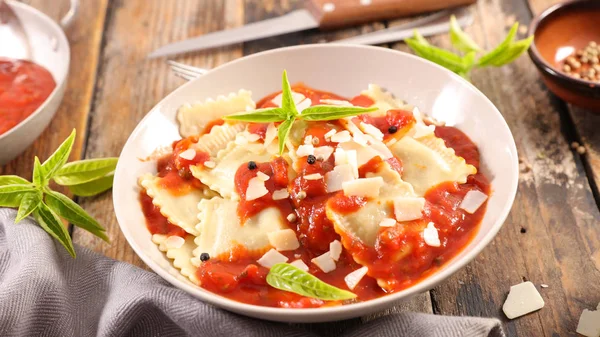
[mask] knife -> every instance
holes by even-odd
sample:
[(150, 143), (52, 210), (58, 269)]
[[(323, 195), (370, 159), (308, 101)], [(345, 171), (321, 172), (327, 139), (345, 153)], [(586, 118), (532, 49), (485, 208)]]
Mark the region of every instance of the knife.
[(433, 0), (306, 0), (306, 8), (293, 11), (282, 16), (253, 23), (240, 27), (212, 33), (166, 45), (149, 54), (147, 58), (153, 58), (206, 49), (255, 40), (315, 28), (324, 30), (344, 27), (393, 18), (455, 6), (473, 3), (477, 0), (447, 0), (443, 1)]

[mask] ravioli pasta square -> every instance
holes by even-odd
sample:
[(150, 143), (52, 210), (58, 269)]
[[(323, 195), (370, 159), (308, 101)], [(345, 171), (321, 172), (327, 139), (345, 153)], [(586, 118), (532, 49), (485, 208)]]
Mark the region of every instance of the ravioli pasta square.
[(152, 241), (157, 244), (160, 250), (165, 253), (167, 257), (173, 261), (173, 266), (180, 270), (181, 274), (189, 278), (194, 284), (199, 285), (200, 283), (196, 275), (197, 266), (192, 265), (192, 253), (196, 246), (194, 242), (194, 236), (190, 235), (185, 236), (183, 244), (179, 247), (170, 247), (165, 243), (169, 237), (167, 235), (157, 234), (152, 235)]

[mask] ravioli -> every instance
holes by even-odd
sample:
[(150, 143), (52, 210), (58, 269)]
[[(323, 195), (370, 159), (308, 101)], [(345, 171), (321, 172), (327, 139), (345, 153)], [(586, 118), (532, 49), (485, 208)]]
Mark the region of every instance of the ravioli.
[(195, 239), (197, 247), (193, 252), (194, 258), (191, 262), (198, 266), (200, 253), (208, 253), (212, 258), (229, 252), (238, 245), (245, 247), (251, 253), (262, 253), (271, 248), (267, 233), (288, 228), (286, 221), (276, 207), (265, 208), (254, 216), (241, 223), (237, 213), (238, 202), (232, 200), (215, 197), (215, 198), (202, 200), (198, 206), (200, 212), (198, 217), (200, 221), (197, 226), (197, 231), (202, 234)]
[(197, 207), (198, 203), (204, 198), (211, 197), (215, 195), (213, 191), (193, 189), (179, 195), (174, 194), (166, 188), (161, 185), (161, 178), (150, 174), (146, 174), (139, 178), (139, 183), (146, 191), (146, 192), (152, 199), (153, 204), (159, 208), (162, 215), (166, 217), (171, 223), (180, 227), (188, 233), (195, 235), (199, 234), (195, 228), (197, 221), (197, 216), (198, 212)]
[(369, 84), (368, 89), (361, 92), (361, 94), (370, 98), (375, 102), (372, 104), (380, 109), (370, 114), (377, 115), (385, 115), (386, 112), (391, 109), (399, 109), (405, 107), (405, 103), (401, 100), (396, 99), (392, 94), (388, 92), (383, 90), (379, 85), (373, 84)]
[(190, 148), (206, 152), (211, 158), (217, 156), (218, 152), (226, 148), (227, 145), (236, 138), (236, 135), (243, 131), (247, 126), (243, 123), (224, 123), (226, 124), (214, 126), (208, 134), (205, 134), (198, 138), (198, 142), (191, 145)]
[(199, 285), (200, 283), (196, 275), (197, 268), (191, 262), (193, 255), (192, 253), (196, 246), (194, 242), (194, 236), (188, 234), (184, 239), (184, 243), (179, 247), (170, 247), (167, 243), (168, 235), (155, 234), (151, 237), (153, 242), (158, 245), (159, 250), (165, 253), (168, 258), (173, 260), (173, 264), (175, 268), (179, 269), (182, 275), (188, 277), (194, 284)]
[(195, 177), (225, 198), (230, 198), (236, 200), (240, 198), (235, 191), (234, 177), (238, 169), (242, 164), (250, 161), (261, 162), (266, 162), (270, 160), (272, 155), (268, 153), (262, 144), (257, 143), (253, 144), (239, 145), (234, 142), (230, 142), (224, 150), (219, 151), (216, 158), (212, 160), (216, 163), (215, 168), (209, 168), (201, 166), (190, 166), (190, 170)]
[(417, 139), (407, 136), (402, 138), (390, 146), (391, 152), (403, 162), (403, 173), (402, 178), (412, 185), (417, 195), (423, 196), (427, 190), (443, 182), (452, 181), (450, 182), (466, 183), (468, 175), (478, 173), (475, 167), (466, 163), (463, 158), (456, 155), (454, 150), (445, 146), (444, 141), (432, 134)]
[(196, 103), (192, 105), (187, 104), (180, 107), (177, 112), (177, 119), (180, 125), (179, 131), (182, 137), (188, 137), (202, 133), (206, 127), (210, 123), (227, 115), (243, 111), (252, 110), (257, 106), (251, 97), (251, 92), (243, 89), (236, 93), (232, 93), (227, 96), (218, 96), (216, 100), (208, 99), (204, 102)]

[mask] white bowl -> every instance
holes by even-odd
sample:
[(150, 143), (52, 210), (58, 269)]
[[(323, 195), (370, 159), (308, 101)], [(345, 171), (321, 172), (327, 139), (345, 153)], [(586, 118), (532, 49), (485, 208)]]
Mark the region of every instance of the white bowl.
[[(391, 307), (399, 300), (404, 300), (432, 288), (472, 260), (493, 238), (501, 227), (512, 206), (518, 183), (518, 159), (513, 137), (501, 114), (485, 96), (467, 81), (445, 69), (423, 59), (404, 53), (384, 48), (346, 45), (307, 45), (273, 50), (249, 56), (223, 65), (180, 87), (157, 104), (140, 123), (129, 138), (121, 154), (116, 171), (113, 190), (115, 212), (123, 233), (134, 250), (147, 265), (169, 282), (208, 303), (240, 314), (270, 320), (292, 322), (316, 322), (340, 320), (364, 315)], [(178, 272), (152, 242), (138, 200), (137, 178), (145, 172), (156, 172), (154, 162), (143, 162), (138, 159), (148, 157), (157, 147), (167, 145), (180, 138), (175, 117), (177, 108), (183, 104), (236, 91), (243, 88), (251, 90), (255, 100), (280, 89), (281, 74), (283, 69), (287, 70), (291, 83), (301, 81), (310, 86), (348, 96), (356, 95), (370, 83), (378, 84), (432, 116), (462, 130), (478, 145), (481, 152), (483, 171), (491, 181), (493, 191), (478, 233), (465, 249), (436, 273), (412, 287), (390, 295), (360, 303), (336, 307), (309, 309), (287, 309), (263, 307), (240, 303), (209, 292), (192, 284)]]
[(52, 75), (56, 83), (56, 87), (42, 105), (28, 117), (17, 125), (0, 136), (0, 165), (9, 161), (25, 150), (43, 131), (56, 113), (64, 94), (70, 61), (70, 50), (67, 38), (60, 26), (44, 14), (32, 7), (16, 1), (7, 1), (22, 23), (29, 40), (31, 48), (30, 60), (46, 68)]

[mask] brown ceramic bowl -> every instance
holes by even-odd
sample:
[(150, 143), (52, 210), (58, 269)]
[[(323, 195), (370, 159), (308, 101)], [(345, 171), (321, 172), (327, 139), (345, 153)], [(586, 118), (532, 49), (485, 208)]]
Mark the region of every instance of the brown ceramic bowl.
[(600, 1), (594, 0), (576, 0), (557, 4), (547, 9), (534, 19), (529, 28), (529, 34), (535, 34), (534, 42), (529, 50), (530, 57), (539, 70), (546, 85), (552, 92), (562, 99), (575, 105), (600, 113), (600, 82), (593, 82), (571, 77), (561, 71), (561, 64), (564, 59), (575, 51), (584, 47), (591, 41), (600, 42)]

